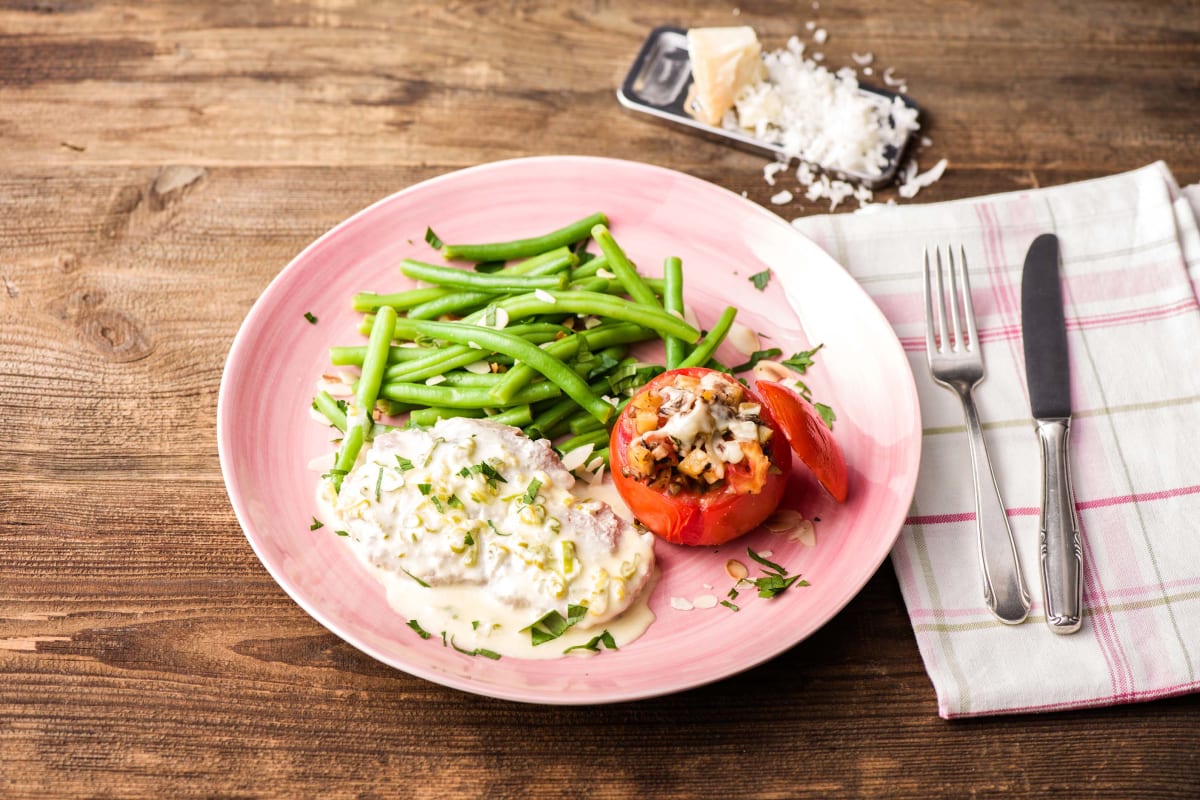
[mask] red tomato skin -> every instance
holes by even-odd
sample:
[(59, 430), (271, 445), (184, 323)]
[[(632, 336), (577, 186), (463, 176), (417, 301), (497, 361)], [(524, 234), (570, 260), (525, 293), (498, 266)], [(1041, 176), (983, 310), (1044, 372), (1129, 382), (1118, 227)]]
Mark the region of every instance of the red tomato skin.
[(755, 386), (764, 403), (782, 428), (794, 452), (835, 500), (840, 503), (847, 499), (849, 490), (848, 469), (843, 452), (829, 429), (810, 403), (788, 387), (775, 382), (760, 381)]
[[(624, 474), (629, 446), (635, 437), (631, 402), (616, 421), (610, 439), (611, 472), (616, 489), (637, 519), (660, 538), (675, 544), (698, 546), (723, 544), (754, 529), (775, 511), (781, 501), (787, 485), (792, 459), (786, 447), (781, 428), (764, 403), (760, 419), (774, 431), (770, 444), (770, 459), (775, 468), (771, 470), (761, 491), (753, 494), (737, 494), (727, 487), (702, 494), (689, 491), (672, 496)], [(713, 371), (703, 368), (687, 368), (666, 372), (658, 376), (638, 392), (652, 391), (672, 381), (675, 375), (686, 374), (698, 377)], [(745, 402), (761, 402), (754, 393), (747, 389)], [(781, 447), (786, 457), (776, 459)]]

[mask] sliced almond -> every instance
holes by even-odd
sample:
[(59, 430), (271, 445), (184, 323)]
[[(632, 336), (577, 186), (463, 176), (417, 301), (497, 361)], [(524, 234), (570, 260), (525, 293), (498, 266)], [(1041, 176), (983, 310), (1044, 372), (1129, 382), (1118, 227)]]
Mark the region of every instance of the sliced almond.
[(748, 570), (745, 564), (735, 559), (729, 559), (725, 565), (725, 571), (731, 578), (738, 581), (743, 580), (748, 577)]
[(763, 380), (779, 382), (787, 381), (793, 378), (794, 374), (789, 369), (778, 362), (767, 360), (763, 360), (754, 366), (752, 371), (756, 380)]
[(573, 471), (584, 465), (593, 451), (594, 447), (594, 443), (587, 443), (568, 452), (561, 459), (563, 467), (569, 471)]
[(696, 597), (693, 601), (693, 607), (699, 609), (706, 609), (715, 607), (719, 602), (717, 597), (711, 594), (704, 594)]
[(762, 349), (758, 334), (752, 329), (745, 325), (735, 322), (732, 326), (727, 337), (727, 341), (743, 355), (748, 356)]
[(773, 532), (778, 533), (794, 530), (804, 519), (800, 513), (791, 509), (778, 509), (763, 523), (764, 527)]
[(797, 541), (807, 547), (815, 547), (816, 543), (816, 532), (814, 523), (806, 519), (802, 519), (798, 526), (788, 536), (789, 540)]
[(345, 373), (327, 373), (322, 375), (317, 385), (318, 389), (326, 392), (334, 397), (346, 397), (354, 395), (353, 383), (353, 379), (344, 374)]
[(491, 373), (491, 366), (487, 360), (479, 360), (466, 365), (464, 367), (467, 371), (479, 375)]

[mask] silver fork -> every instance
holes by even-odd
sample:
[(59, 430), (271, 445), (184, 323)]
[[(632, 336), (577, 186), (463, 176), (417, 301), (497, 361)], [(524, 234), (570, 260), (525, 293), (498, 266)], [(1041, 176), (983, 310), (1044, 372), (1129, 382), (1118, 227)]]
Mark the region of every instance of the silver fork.
[[(1003, 623), (1016, 624), (1025, 620), (1030, 606), (1030, 598), (1020, 571), (1015, 545), (991, 465), (973, 396), (973, 390), (984, 378), (984, 364), (979, 344), (966, 260), (965, 249), (961, 248), (957, 266), (952, 249), (947, 248), (950, 292), (946, 294), (941, 247), (935, 250), (935, 267), (931, 268), (930, 253), (924, 252), (924, 291), (927, 357), (934, 380), (958, 394), (962, 403), (972, 458), (978, 533), (985, 599), (988, 607)], [(950, 328), (946, 328), (948, 308)]]

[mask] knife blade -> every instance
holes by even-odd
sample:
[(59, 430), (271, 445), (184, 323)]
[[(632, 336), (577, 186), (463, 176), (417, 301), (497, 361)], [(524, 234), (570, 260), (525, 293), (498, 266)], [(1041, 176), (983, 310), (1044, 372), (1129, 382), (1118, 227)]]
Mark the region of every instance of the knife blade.
[(1070, 420), (1072, 411), (1070, 392), (1070, 368), (1060, 276), (1060, 253), (1058, 237), (1053, 234), (1042, 234), (1030, 246), (1023, 267), (1021, 301), (1024, 357), (1031, 409), (1041, 450), (1042, 480), (1039, 549), (1044, 602), (1047, 625), (1057, 634), (1075, 633), (1081, 626), (1082, 588), (1082, 545), (1072, 486), (1069, 453)]

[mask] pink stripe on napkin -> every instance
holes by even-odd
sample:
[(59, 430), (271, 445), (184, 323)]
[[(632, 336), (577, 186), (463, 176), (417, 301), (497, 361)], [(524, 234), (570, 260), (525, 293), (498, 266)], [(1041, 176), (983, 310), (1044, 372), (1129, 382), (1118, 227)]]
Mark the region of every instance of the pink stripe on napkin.
[[(893, 563), (943, 718), (1052, 711), (1150, 700), (1200, 689), (1200, 484), (1200, 374), (1195, 355), (1200, 342), (1200, 229), (1197, 225), (1200, 187), (1179, 188), (1165, 165), (1157, 162), (1140, 170), (1076, 184), (961, 201), (798, 219), (793, 224), (829, 251), (875, 296), (900, 338), (917, 381), (925, 433), (920, 474), (913, 505), (893, 554)], [(1020, 317), (1020, 277), (1025, 253), (1034, 236), (1046, 231), (1060, 236), (1074, 410), (1071, 450), (1078, 513), (1084, 537), (1084, 628), (1074, 636), (1055, 636), (1044, 624), (1037, 546), (1040, 499), (1040, 457), (1028, 406)], [(1028, 621), (1012, 628), (995, 620), (983, 605), (968, 448), (958, 399), (931, 381), (926, 361), (920, 269), (923, 248), (962, 244), (967, 253), (988, 377), (975, 393), (997, 476), (1034, 604)]]

